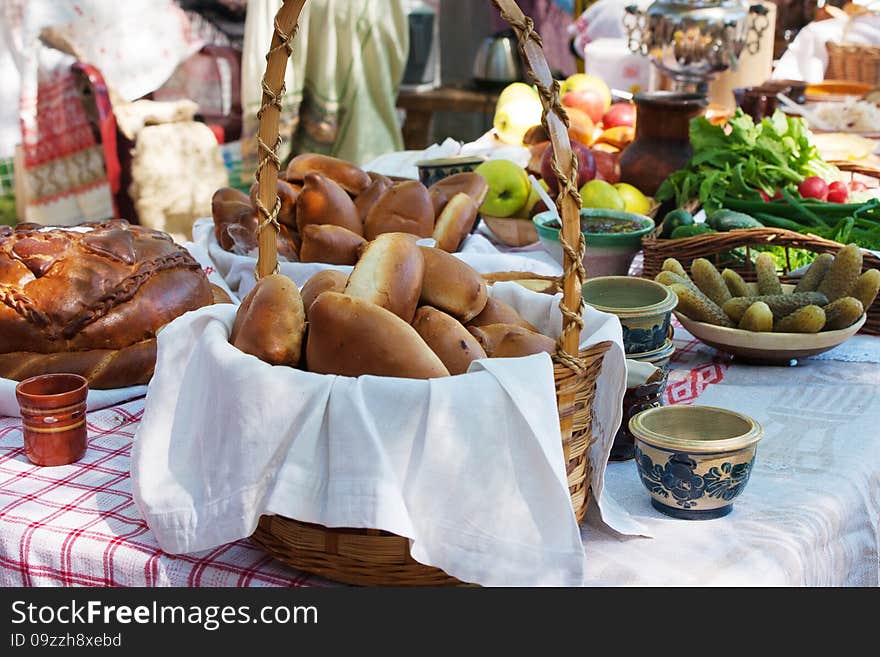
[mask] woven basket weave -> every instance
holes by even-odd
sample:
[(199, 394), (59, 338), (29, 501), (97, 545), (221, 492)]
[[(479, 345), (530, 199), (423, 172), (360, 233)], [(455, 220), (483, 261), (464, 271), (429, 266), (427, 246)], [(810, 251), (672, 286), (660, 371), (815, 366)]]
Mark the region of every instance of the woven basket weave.
[[(604, 342), (590, 349), (578, 352), (584, 305), (580, 291), (585, 274), (582, 263), (584, 246), (579, 224), (580, 201), (575, 184), (576, 161), (568, 139), (567, 118), (559, 100), (559, 88), (545, 60), (539, 36), (513, 0), (491, 0), (518, 35), (520, 52), (545, 107), (542, 120), (554, 147), (554, 169), (561, 183), (558, 205), (563, 225), (561, 240), (565, 252), (562, 301), (563, 329), (553, 357), (560, 430), (572, 504), (578, 521), (582, 521), (588, 500), (591, 469), (588, 450), (595, 440), (591, 429), (593, 400), (603, 358), (612, 343)], [(414, 561), (410, 555), (408, 539), (375, 529), (329, 528), (277, 516), (264, 516), (252, 538), (268, 552), (287, 565), (341, 582), (364, 585), (423, 585), (462, 584), (441, 570)], [(277, 271), (276, 239), (278, 228), (276, 217), (280, 204), (275, 190), (280, 162), (277, 152), (280, 143), (278, 121), (286, 62), (292, 52), (291, 41), (304, 0), (285, 0), (275, 19), (275, 31), (267, 58), (267, 66), (262, 85), (263, 93), (259, 134), (260, 160), (256, 176), (259, 186), (256, 206), (261, 218), (258, 235), (259, 251), (256, 276), (262, 277)]]
[(825, 80), (842, 80), (866, 83), (876, 86), (880, 86), (880, 46), (849, 43), (843, 43), (827, 42), (826, 46), (828, 57), (828, 63), (825, 73)]

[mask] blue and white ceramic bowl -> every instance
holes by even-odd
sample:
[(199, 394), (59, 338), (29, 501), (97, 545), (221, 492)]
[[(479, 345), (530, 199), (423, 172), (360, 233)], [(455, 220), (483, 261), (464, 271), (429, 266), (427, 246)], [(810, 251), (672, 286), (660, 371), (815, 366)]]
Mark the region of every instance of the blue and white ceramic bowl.
[(756, 453), (757, 443), (763, 436), (763, 429), (756, 421), (744, 415), (721, 408), (696, 405), (678, 405), (647, 409), (630, 418), (629, 429), (635, 440), (635, 459), (639, 477), (651, 496), (651, 503), (660, 512), (679, 519), (713, 519), (727, 515), (732, 509), (733, 502), (743, 491), (750, 477)]
[(664, 373), (668, 373), (669, 363), (675, 351), (674, 343), (671, 339), (667, 339), (661, 347), (652, 351), (627, 354), (627, 359), (649, 363), (661, 369)]
[(459, 156), (458, 157), (440, 158), (420, 161), (416, 163), (418, 169), (420, 182), (426, 187), (430, 187), (435, 183), (445, 178), (458, 173), (471, 172), (486, 160), (482, 156)]
[(625, 276), (605, 276), (586, 280), (582, 287), (582, 293), (585, 303), (599, 310), (616, 315), (620, 320), (623, 332), (623, 340), (626, 354), (642, 354), (663, 348), (668, 338), (672, 311), (678, 303), (677, 295), (668, 287), (648, 279)]

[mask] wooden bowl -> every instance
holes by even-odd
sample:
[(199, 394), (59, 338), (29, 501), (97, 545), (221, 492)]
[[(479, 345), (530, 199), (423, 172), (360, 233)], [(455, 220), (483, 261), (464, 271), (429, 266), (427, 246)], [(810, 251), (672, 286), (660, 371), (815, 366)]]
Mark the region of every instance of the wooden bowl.
[(509, 217), (496, 217), (481, 215), (482, 220), (495, 238), (507, 246), (514, 247), (520, 247), (534, 244), (539, 240), (537, 231), (532, 221), (528, 219)]

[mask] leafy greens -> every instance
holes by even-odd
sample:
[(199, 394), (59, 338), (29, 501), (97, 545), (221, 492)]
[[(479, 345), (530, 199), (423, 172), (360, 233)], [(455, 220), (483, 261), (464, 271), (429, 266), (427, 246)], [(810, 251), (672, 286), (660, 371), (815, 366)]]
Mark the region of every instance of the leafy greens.
[(684, 168), (673, 173), (663, 182), (655, 196), (659, 202), (674, 199), (679, 207), (697, 197), (708, 213), (720, 209), (724, 196), (751, 200), (760, 200), (759, 189), (772, 197), (777, 190), (790, 186), (796, 186), (806, 177), (816, 175), (828, 181), (840, 178), (839, 171), (821, 158), (816, 147), (809, 141), (809, 131), (801, 118), (788, 116), (779, 110), (756, 125), (750, 116), (738, 108), (726, 125), (714, 125), (703, 116), (691, 119), (689, 133), (693, 156)]

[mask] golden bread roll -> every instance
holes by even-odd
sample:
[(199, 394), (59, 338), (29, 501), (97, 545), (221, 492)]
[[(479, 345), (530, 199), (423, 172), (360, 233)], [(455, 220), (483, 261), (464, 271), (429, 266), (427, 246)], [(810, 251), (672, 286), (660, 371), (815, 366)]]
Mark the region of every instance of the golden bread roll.
[(422, 288), (425, 265), (422, 253), (413, 236), (403, 233), (384, 233), (366, 245), (348, 280), (344, 293), (349, 296), (376, 304), (390, 311), (408, 323), (411, 322), (417, 306)]
[(344, 227), (358, 235), (363, 235), (363, 227), (353, 201), (345, 191), (334, 181), (318, 173), (310, 172), (305, 175), (304, 184), (296, 203), (296, 222), (299, 234), (302, 235), (305, 226), (311, 224), (331, 224)]
[(360, 194), (369, 186), (371, 179), (367, 173), (353, 163), (337, 158), (325, 155), (313, 153), (306, 153), (295, 156), (289, 163), (286, 169), (285, 178), (293, 181), (305, 180), (305, 176), (310, 172), (317, 172), (336, 182), (340, 187), (350, 194), (355, 195)]
[(309, 224), (304, 227), (301, 237), (302, 241), (299, 252), (299, 260), (304, 263), (311, 262), (317, 262), (340, 265), (353, 265), (357, 262), (359, 249), (367, 242), (363, 237), (343, 227), (330, 224)]
[(551, 353), (555, 352), (555, 341), (545, 335), (532, 331), (520, 326), (508, 324), (492, 324), (484, 326), (471, 326), (467, 328), (474, 336), (489, 356), (493, 358), (510, 357), (520, 357), (542, 352)]
[(367, 174), (373, 182), (378, 181), (382, 181), (389, 188), (393, 183), (392, 179), (382, 174), (368, 170)]
[(441, 213), (447, 202), (459, 193), (464, 193), (471, 197), (478, 208), (484, 201), (489, 189), (488, 183), (480, 174), (472, 172), (462, 172), (442, 179), (432, 185), (428, 189), (435, 215), (436, 217)]
[(306, 358), (310, 372), (357, 377), (363, 375), (389, 376), (420, 379), (448, 376), (449, 372), (440, 359), (428, 346), (413, 327), (388, 310), (370, 302), (343, 294), (328, 291), (319, 295), (310, 307), (310, 329), (306, 349)]
[(522, 318), (514, 308), (505, 302), (490, 297), (481, 312), (466, 323), (470, 326), (483, 326), (495, 324), (508, 324), (520, 326), (535, 332), (539, 332), (537, 328)]
[(212, 215), (214, 222), (214, 232), (217, 240), (225, 250), (229, 250), (232, 243), (226, 230), (226, 225), (232, 223), (239, 223), (243, 216), (250, 215), (256, 216), (255, 209), (251, 204), (248, 196), (239, 190), (229, 187), (219, 188), (213, 195), (211, 203)]
[[(293, 229), (297, 229), (296, 222), (296, 211), (295, 204), (302, 187), (279, 179), (278, 178), (276, 187), (278, 196), (281, 202), (277, 219), (281, 224)], [(256, 199), (258, 184), (255, 180), (250, 189), (249, 198), (251, 204), (255, 209), (257, 206)], [(272, 208), (267, 206), (267, 210), (271, 212)]]
[(471, 362), (478, 359), (487, 357), (485, 352), (475, 337), (455, 318), (441, 311), (429, 306), (422, 306), (417, 310), (412, 323), (413, 327), (431, 349), (440, 359), (451, 375), (462, 374), (466, 372)]
[(472, 229), (476, 220), (478, 212), (478, 206), (470, 196), (464, 193), (458, 193), (447, 203), (437, 218), (432, 236), (436, 243), (436, 247), (450, 253), (456, 252), (462, 242)]
[(354, 203), (361, 221), (365, 222), (370, 209), (373, 207), (385, 190), (391, 186), (391, 182), (387, 180), (377, 179), (372, 182), (365, 190), (354, 199)]
[(348, 280), (348, 275), (338, 270), (330, 269), (326, 269), (318, 272), (311, 276), (300, 291), (303, 305), (308, 319), (309, 307), (322, 292), (329, 291), (342, 293)]
[(426, 266), (421, 289), (420, 300), (421, 305), (430, 305), (450, 314), (465, 324), (482, 311), (487, 301), (487, 286), (478, 272), (458, 258), (438, 248), (419, 246)]
[(212, 283), (210, 284), (213, 302), (215, 304), (230, 303), (234, 303), (232, 299), (226, 291), (218, 285)]
[(299, 365), (305, 328), (305, 315), (301, 295), (292, 280), (280, 274), (273, 274), (260, 279), (244, 299), (238, 309), (229, 342), (238, 349), (272, 365), (286, 365), (295, 367)]
[(432, 203), (426, 187), (418, 181), (411, 180), (395, 184), (385, 190), (370, 209), (364, 222), (364, 236), (370, 241), (382, 233), (397, 232), (409, 233), (422, 238), (428, 238), (432, 236), (435, 218)]

